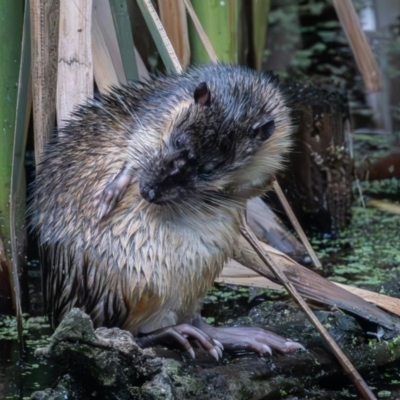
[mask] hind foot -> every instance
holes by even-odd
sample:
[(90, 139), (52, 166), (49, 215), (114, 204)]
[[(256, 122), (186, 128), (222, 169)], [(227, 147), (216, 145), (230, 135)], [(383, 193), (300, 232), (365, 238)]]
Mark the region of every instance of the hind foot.
[(253, 351), (262, 354), (268, 353), (272, 355), (272, 349), (278, 350), (284, 353), (291, 353), (298, 349), (306, 350), (301, 344), (284, 338), (270, 331), (261, 328), (251, 327), (213, 327), (207, 324), (198, 316), (193, 322), (195, 326), (215, 340), (221, 343), (225, 349), (234, 350), (238, 350)]
[(194, 360), (195, 354), (189, 340), (196, 340), (202, 348), (208, 352), (218, 361), (222, 356), (223, 345), (216, 340), (214, 340), (206, 333), (189, 324), (182, 324), (179, 325), (163, 328), (157, 330), (136, 338), (136, 341), (139, 346), (143, 348), (150, 347), (157, 345), (164, 345), (176, 347), (176, 345), (188, 353)]

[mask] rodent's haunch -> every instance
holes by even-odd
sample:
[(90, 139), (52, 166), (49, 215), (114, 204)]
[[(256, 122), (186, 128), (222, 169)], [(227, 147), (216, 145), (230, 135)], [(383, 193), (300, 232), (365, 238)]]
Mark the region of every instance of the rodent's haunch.
[(57, 324), (71, 307), (79, 307), (89, 314), (96, 326), (118, 326), (142, 337), (140, 343), (147, 346), (171, 337), (192, 353), (187, 337), (196, 339), (217, 358), (220, 354), (220, 343), (229, 348), (254, 350), (263, 353), (270, 350), (270, 346), (287, 352), (302, 346), (261, 329), (249, 328), (214, 328), (205, 324), (198, 315), (204, 296), (228, 258), (232, 257), (239, 240), (237, 211), (252, 197), (260, 194), (265, 190), (272, 175), (281, 167), (284, 155), (290, 147), (291, 120), (278, 84), (274, 78), (242, 67), (213, 65), (192, 69), (180, 75), (153, 77), (150, 81), (114, 90), (108, 95), (100, 95), (86, 105), (79, 108), (59, 134), (47, 147), (38, 170), (33, 205), (33, 225), (38, 231), (44, 266), (45, 296), (53, 325)]

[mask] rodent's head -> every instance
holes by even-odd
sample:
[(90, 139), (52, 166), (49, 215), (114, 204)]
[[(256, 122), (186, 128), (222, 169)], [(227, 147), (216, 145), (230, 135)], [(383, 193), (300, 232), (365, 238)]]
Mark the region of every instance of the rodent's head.
[(250, 197), (259, 194), (272, 174), (281, 166), (283, 154), (287, 151), (290, 144), (289, 134), (291, 129), (289, 111), (286, 107), (276, 81), (270, 77), (239, 67), (226, 67), (225, 74), (218, 76), (209, 75), (207, 81), (203, 81), (187, 89), (193, 99), (176, 114), (158, 152), (146, 162), (140, 174), (139, 186), (142, 197), (149, 202), (158, 204), (179, 202), (191, 197), (207, 199), (207, 195), (217, 192), (226, 196)]

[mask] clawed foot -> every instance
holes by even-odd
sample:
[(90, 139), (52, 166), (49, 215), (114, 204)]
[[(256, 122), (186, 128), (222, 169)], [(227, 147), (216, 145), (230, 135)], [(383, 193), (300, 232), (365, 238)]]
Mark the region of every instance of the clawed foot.
[(197, 340), (200, 346), (214, 357), (217, 361), (222, 357), (223, 345), (218, 340), (214, 340), (207, 334), (193, 326), (188, 324), (183, 324), (159, 329), (136, 339), (139, 346), (143, 348), (150, 347), (161, 344), (164, 345), (177, 345), (189, 354), (194, 360), (195, 356), (194, 351), (189, 341), (192, 340)]
[(238, 350), (253, 351), (262, 354), (268, 353), (272, 355), (272, 349), (278, 350), (284, 353), (291, 353), (298, 349), (306, 349), (299, 343), (288, 340), (270, 331), (265, 330), (261, 328), (245, 327), (225, 327), (217, 328), (211, 327), (205, 331), (215, 340), (217, 340), (222, 343), (225, 349), (234, 350)]
[(284, 353), (291, 353), (298, 349), (306, 350), (301, 344), (284, 338), (270, 331), (261, 328), (251, 327), (215, 327), (208, 325), (200, 316), (193, 319), (193, 323), (197, 328), (222, 344), (225, 349), (236, 350), (253, 351), (262, 354), (268, 353), (272, 355), (272, 349), (278, 350)]
[(163, 328), (137, 338), (137, 344), (143, 348), (158, 345), (176, 345), (185, 351), (194, 359), (195, 355), (193, 348), (189, 341), (196, 340), (202, 348), (208, 352), (218, 361), (222, 356), (222, 350), (251, 351), (261, 354), (272, 354), (272, 349), (278, 350), (284, 353), (291, 353), (298, 349), (305, 350), (303, 346), (299, 343), (288, 340), (270, 331), (265, 330), (261, 328), (247, 327), (213, 327), (208, 325), (202, 320), (195, 320), (196, 327), (188, 324), (183, 324), (175, 326)]
[(131, 170), (126, 166), (116, 177), (112, 182), (108, 183), (102, 193), (98, 196), (96, 205), (98, 208), (97, 216), (99, 220), (103, 218), (109, 214), (114, 208), (116, 204), (123, 196), (132, 178), (131, 174)]

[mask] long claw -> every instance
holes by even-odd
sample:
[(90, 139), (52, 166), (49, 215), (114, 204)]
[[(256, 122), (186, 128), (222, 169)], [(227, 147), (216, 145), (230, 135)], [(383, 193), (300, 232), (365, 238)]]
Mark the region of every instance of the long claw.
[(219, 361), (219, 355), (215, 347), (213, 348), (208, 352), (217, 360), (215, 361)]
[(223, 352), (224, 348), (224, 347), (221, 342), (215, 339), (213, 339), (214, 342)]
[(264, 349), (264, 353), (262, 354), (269, 353), (269, 355), (272, 355), (272, 349), (267, 345), (263, 344), (262, 347)]
[(222, 359), (223, 355), (221, 348), (218, 346), (213, 347), (215, 348), (219, 356), (220, 359), (221, 357)]
[(306, 350), (304, 346), (297, 342), (294, 342), (289, 340), (284, 344), (285, 348), (286, 346), (287, 352), (292, 352), (298, 349), (304, 350), (304, 351)]
[(194, 348), (189, 348), (191, 349), (187, 350), (188, 354), (190, 355), (192, 359), (195, 359), (195, 353), (193, 349)]

